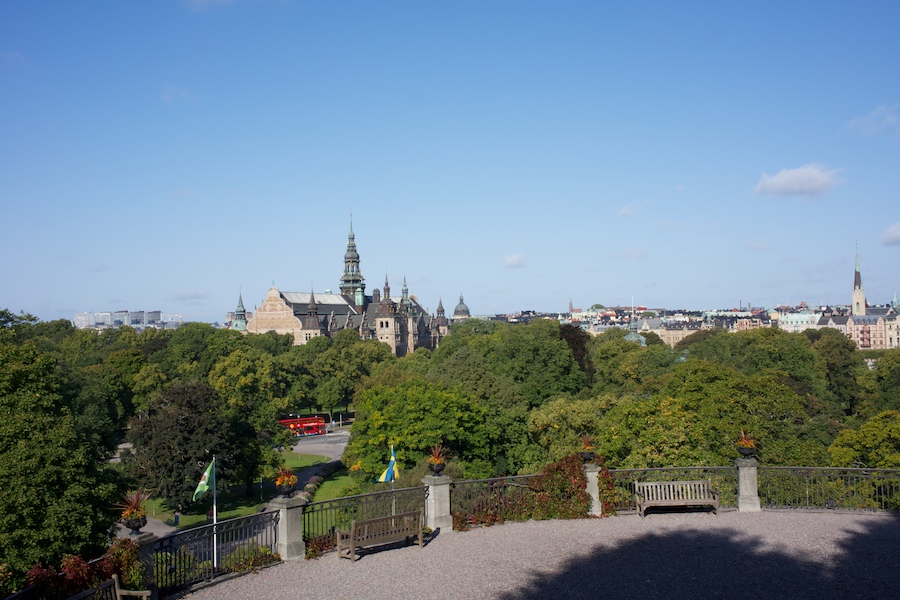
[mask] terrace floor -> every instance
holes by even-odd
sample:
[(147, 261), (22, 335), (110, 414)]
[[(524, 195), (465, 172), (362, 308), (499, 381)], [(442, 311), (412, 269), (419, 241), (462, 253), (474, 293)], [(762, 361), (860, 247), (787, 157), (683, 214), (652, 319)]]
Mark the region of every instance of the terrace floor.
[(786, 511), (747, 513), (724, 510), (718, 517), (704, 512), (655, 512), (642, 519), (635, 515), (586, 520), (511, 523), (465, 532), (440, 532), (422, 549), (415, 545), (365, 553), (355, 564), (330, 553), (317, 560), (285, 562), (261, 571), (208, 585), (183, 596), (191, 599), (346, 598), (369, 600), (402, 598), (529, 599), (566, 598), (733, 598), (762, 599), (900, 598), (900, 516), (894, 513)]

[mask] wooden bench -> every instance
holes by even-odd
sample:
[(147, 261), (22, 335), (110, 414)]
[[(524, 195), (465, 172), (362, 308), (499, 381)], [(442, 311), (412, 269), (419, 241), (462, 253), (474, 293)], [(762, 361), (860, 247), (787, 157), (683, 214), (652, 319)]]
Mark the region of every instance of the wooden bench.
[(718, 514), (719, 494), (712, 486), (710, 480), (702, 480), (700, 481), (671, 481), (649, 482), (635, 482), (635, 496), (640, 517), (644, 517), (645, 509), (652, 506), (700, 506), (711, 505), (716, 515)]
[(89, 589), (69, 598), (68, 600), (124, 600), (125, 598), (138, 597), (149, 598), (151, 594), (149, 590), (137, 591), (127, 590), (121, 589), (117, 574), (113, 574), (111, 579), (105, 581), (96, 588)]
[(339, 558), (349, 558), (354, 562), (358, 557), (355, 549), (396, 542), (404, 541), (408, 544), (413, 537), (417, 538), (420, 547), (424, 546), (422, 533), (424, 510), (399, 513), (395, 515), (363, 520), (352, 520), (350, 530), (336, 530), (336, 545)]

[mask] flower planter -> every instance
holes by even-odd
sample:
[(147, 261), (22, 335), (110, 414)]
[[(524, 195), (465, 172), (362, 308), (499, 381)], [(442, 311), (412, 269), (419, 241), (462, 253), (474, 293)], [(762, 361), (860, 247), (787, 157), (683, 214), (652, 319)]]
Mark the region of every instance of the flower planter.
[(742, 457), (746, 458), (751, 456), (756, 453), (756, 448), (749, 447), (737, 447), (738, 451)]
[(595, 456), (594, 452), (589, 451), (579, 452), (581, 458), (585, 464), (591, 461), (595, 458)]
[(130, 535), (137, 535), (142, 527), (147, 524), (147, 519), (145, 515), (140, 517), (124, 519), (122, 522), (125, 527), (131, 530)]
[(429, 463), (427, 468), (437, 476), (443, 471), (446, 465), (442, 463), (433, 464), (435, 463)]

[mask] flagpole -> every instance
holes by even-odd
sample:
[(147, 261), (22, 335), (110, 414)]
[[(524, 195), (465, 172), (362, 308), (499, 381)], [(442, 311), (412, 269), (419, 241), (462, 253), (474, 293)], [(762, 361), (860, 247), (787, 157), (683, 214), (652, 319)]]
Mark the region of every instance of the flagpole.
[(213, 508), (212, 506), (213, 514), (213, 564), (214, 568), (218, 568), (217, 537), (217, 519), (216, 472), (216, 458), (214, 454), (213, 459)]

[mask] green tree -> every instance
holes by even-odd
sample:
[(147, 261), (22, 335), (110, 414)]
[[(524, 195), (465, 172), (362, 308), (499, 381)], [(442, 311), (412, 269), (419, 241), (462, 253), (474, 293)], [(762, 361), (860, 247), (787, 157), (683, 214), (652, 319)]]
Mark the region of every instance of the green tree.
[(239, 432), (240, 446), (236, 460), (234, 478), (248, 486), (261, 474), (277, 465), (280, 459), (276, 448), (290, 444), (290, 433), (277, 422), (279, 417), (287, 412), (288, 400), (284, 395), (285, 389), (272, 356), (260, 350), (251, 348), (236, 351), (216, 364), (209, 376), (209, 383), (217, 391), (222, 402), (220, 413), (229, 423), (232, 431)]
[(895, 348), (886, 351), (878, 360), (874, 372), (879, 398), (879, 406), (884, 409), (893, 410), (900, 410), (900, 348)]
[(387, 344), (374, 340), (361, 341), (354, 330), (343, 330), (334, 336), (334, 343), (316, 357), (311, 367), (311, 372), (316, 384), (313, 395), (320, 407), (329, 414), (329, 419), (333, 418), (333, 411), (339, 406), (348, 406), (353, 398), (354, 391), (362, 379), (370, 373), (379, 363), (396, 361)]
[(586, 385), (592, 385), (595, 370), (591, 362), (589, 352), (589, 347), (591, 335), (582, 329), (569, 324), (562, 324), (559, 329), (561, 338), (567, 342), (574, 358), (585, 375), (586, 379)]
[[(601, 415), (605, 402), (600, 398), (592, 398), (577, 400), (565, 397), (549, 400), (549, 401), (531, 411), (528, 418), (529, 433), (536, 448), (532, 448), (528, 457), (529, 463), (525, 466), (526, 470), (534, 472), (538, 470), (549, 461), (556, 461), (581, 450), (583, 435), (595, 436), (600, 429)], [(540, 451), (534, 452), (537, 447)]]
[(818, 329), (818, 337), (813, 344), (813, 348), (824, 364), (828, 391), (837, 403), (846, 414), (851, 415), (855, 413), (861, 392), (857, 379), (865, 365), (857, 352), (855, 344), (838, 330), (830, 328)]
[(890, 410), (881, 413), (867, 421), (856, 430), (843, 430), (828, 449), (833, 467), (859, 467), (900, 469), (900, 411)]
[(146, 416), (133, 419), (131, 429), (126, 439), (133, 444), (133, 453), (126, 457), (129, 470), (142, 487), (152, 490), (172, 508), (191, 505), (194, 489), (213, 456), (217, 456), (217, 484), (231, 477), (235, 470), (235, 458), (242, 443), (221, 411), (222, 402), (216, 390), (204, 383), (184, 383), (178, 382), (150, 401)]
[(490, 465), (484, 460), (491, 437), (484, 424), (484, 411), (464, 392), (444, 389), (419, 377), (392, 370), (393, 385), (376, 384), (361, 392), (356, 400), (356, 419), (351, 428), (351, 439), (344, 453), (344, 463), (351, 466), (351, 471), (364, 480), (373, 481), (386, 467), (390, 444), (395, 444), (396, 456), (401, 470), (414, 466), (434, 444), (443, 444), (456, 457), (466, 465), (467, 477), (490, 475)]
[(652, 467), (688, 465), (728, 465), (735, 458), (734, 443), (740, 430), (745, 430), (761, 442), (761, 459), (769, 464), (788, 465), (819, 465), (827, 462), (823, 444), (806, 430), (809, 420), (803, 399), (790, 388), (775, 381), (766, 374), (746, 375), (731, 368), (695, 359), (674, 366), (666, 384), (660, 392), (650, 397), (623, 396), (610, 403), (603, 413), (596, 437), (598, 452), (608, 457), (610, 466), (629, 467)]
[(64, 554), (100, 555), (107, 542), (107, 531), (117, 516), (112, 506), (124, 490), (115, 473), (105, 462), (109, 456), (82, 435), (62, 393), (63, 383), (57, 376), (56, 361), (29, 341), (19, 346), (0, 330), (0, 482), (0, 564), (7, 563), (13, 574), (13, 584), (18, 587), (23, 580), (25, 572), (33, 563), (58, 564)]

